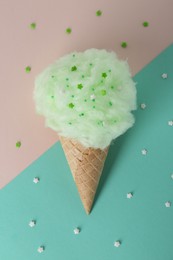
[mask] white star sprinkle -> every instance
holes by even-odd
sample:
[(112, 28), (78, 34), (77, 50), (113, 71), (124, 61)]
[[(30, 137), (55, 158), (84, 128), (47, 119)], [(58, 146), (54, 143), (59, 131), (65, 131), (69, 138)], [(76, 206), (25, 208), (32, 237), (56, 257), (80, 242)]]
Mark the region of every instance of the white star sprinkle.
[(144, 149), (141, 151), (142, 155), (146, 155), (148, 151), (145, 149)]
[(40, 253), (42, 253), (44, 251), (44, 247), (42, 246), (41, 246), (36, 250)]
[(93, 100), (97, 97), (93, 94), (91, 94), (90, 97), (91, 100)]
[(118, 247), (122, 244), (121, 243), (120, 241), (116, 241), (115, 243), (114, 241), (114, 246), (117, 247)]
[(127, 198), (130, 199), (133, 197), (133, 193), (129, 192), (131, 193), (127, 193)]
[(168, 125), (171, 126), (173, 126), (173, 120), (169, 120), (171, 121), (168, 121)]
[(163, 79), (167, 79), (168, 75), (167, 73), (163, 73), (162, 76)]
[(80, 229), (79, 228), (75, 228), (74, 231), (75, 236), (76, 235), (80, 233)]
[(173, 179), (173, 174), (171, 174), (171, 178)]
[(146, 108), (146, 104), (144, 103), (143, 103), (140, 105), (141, 109), (145, 109)]
[(36, 185), (39, 181), (39, 178), (37, 177), (36, 176), (33, 180), (33, 181)]
[(33, 220), (29, 222), (29, 226), (32, 227), (34, 227), (36, 225), (36, 221), (34, 220)]
[(167, 201), (165, 204), (166, 207), (171, 207), (171, 202)]

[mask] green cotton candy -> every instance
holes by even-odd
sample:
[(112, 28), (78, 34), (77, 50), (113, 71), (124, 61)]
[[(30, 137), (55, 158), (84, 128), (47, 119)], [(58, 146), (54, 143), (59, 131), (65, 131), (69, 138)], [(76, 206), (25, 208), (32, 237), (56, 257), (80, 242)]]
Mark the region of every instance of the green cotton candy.
[(86, 147), (105, 149), (112, 141), (123, 133), (134, 124), (134, 117), (131, 112), (136, 109), (136, 88), (131, 76), (127, 62), (119, 60), (114, 52), (108, 52), (105, 50), (89, 49), (84, 52), (74, 52), (59, 59), (38, 75), (35, 82), (34, 97), (37, 112), (46, 117), (46, 126), (51, 128), (57, 132), (61, 136), (75, 139)]

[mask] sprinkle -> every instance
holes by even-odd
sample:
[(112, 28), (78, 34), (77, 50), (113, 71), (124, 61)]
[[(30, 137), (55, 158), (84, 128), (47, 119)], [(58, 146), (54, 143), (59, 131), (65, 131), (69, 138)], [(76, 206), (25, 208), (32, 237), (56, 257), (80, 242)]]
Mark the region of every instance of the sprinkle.
[(95, 106), (93, 106), (93, 109), (95, 109)]
[(104, 71), (104, 73), (102, 73), (102, 77), (105, 78), (107, 77), (107, 75)]
[(31, 220), (29, 223), (30, 228), (31, 227), (34, 227), (36, 225), (36, 221), (35, 220)]
[(131, 193), (127, 193), (127, 198), (130, 199), (133, 197), (133, 193), (129, 192)]
[(84, 113), (80, 113), (79, 116), (84, 116)]
[(82, 89), (83, 87), (83, 85), (82, 84), (78, 84), (78, 89)]
[(44, 246), (40, 246), (37, 250), (40, 254), (41, 253), (45, 250)]
[(87, 102), (87, 99), (84, 99), (84, 102)]
[(67, 124), (72, 125), (72, 123), (70, 122)]
[(28, 65), (25, 69), (25, 72), (28, 73), (31, 71), (31, 67), (29, 66)]
[(69, 78), (66, 78), (66, 81), (69, 81)]
[(82, 75), (82, 79), (83, 78), (86, 76)]
[(66, 30), (67, 35), (68, 34), (71, 34), (72, 30), (69, 26)]
[(146, 104), (145, 103), (141, 103), (143, 104), (140, 104), (140, 108), (144, 110), (146, 108)]
[(91, 63), (88, 65), (92, 66), (94, 64)]
[(96, 96), (93, 94), (91, 94), (90, 97), (91, 100), (95, 100)]
[(54, 78), (56, 76), (53, 75), (50, 77)]
[(166, 207), (171, 207), (171, 202), (167, 201), (165, 204)]
[(102, 11), (101, 10), (97, 10), (96, 12), (96, 16), (101, 16), (102, 15)]
[(21, 142), (19, 141), (17, 142), (16, 143), (16, 148), (20, 148), (21, 146)]
[(169, 120), (171, 121), (168, 121), (168, 125), (171, 126), (173, 126), (173, 120)]
[(69, 108), (73, 108), (74, 106), (74, 104), (72, 103), (70, 103), (68, 104)]
[(33, 182), (36, 184), (40, 181), (38, 177), (34, 177)]
[(54, 97), (52, 94), (51, 98), (53, 99)]
[(74, 95), (71, 95), (72, 98), (74, 98)]
[(36, 23), (31, 23), (30, 26), (31, 29), (34, 30), (36, 29)]
[(118, 247), (122, 244), (121, 243), (120, 241), (116, 241), (115, 243), (114, 241), (114, 246), (117, 247)]
[(75, 57), (77, 55), (74, 54), (71, 56)]
[(107, 90), (101, 90), (101, 95), (104, 96), (105, 96), (107, 92), (105, 91)]
[(76, 71), (77, 69), (76, 65), (75, 67), (74, 65), (72, 68), (71, 66), (71, 71)]
[(171, 174), (171, 178), (173, 179), (173, 174)]
[(141, 151), (142, 155), (146, 155), (148, 151), (145, 149), (144, 149)]
[(144, 20), (143, 25), (144, 27), (148, 27), (149, 26), (149, 22), (145, 21)]
[(111, 72), (111, 68), (110, 70), (107, 71), (110, 72)]
[(114, 86), (111, 86), (111, 89), (114, 89)]
[(163, 79), (167, 79), (168, 78), (168, 74), (167, 73), (163, 73), (162, 76)]
[(80, 233), (80, 229), (79, 228), (75, 228), (74, 230), (74, 234), (77, 235)]
[(122, 48), (126, 48), (127, 46), (127, 42), (122, 42), (121, 45)]
[(109, 102), (109, 106), (112, 106), (112, 102)]

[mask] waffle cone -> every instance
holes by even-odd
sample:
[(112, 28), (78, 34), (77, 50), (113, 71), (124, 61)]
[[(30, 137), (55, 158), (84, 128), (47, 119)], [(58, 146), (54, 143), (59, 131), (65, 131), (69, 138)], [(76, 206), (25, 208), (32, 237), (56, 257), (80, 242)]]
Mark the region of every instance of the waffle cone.
[(103, 149), (105, 150), (90, 148), (86, 148), (78, 142), (72, 139), (65, 138), (60, 136), (60, 141), (62, 145), (64, 152), (72, 173), (75, 182), (81, 199), (84, 207), (87, 214), (89, 214), (91, 210), (95, 195), (99, 182), (102, 172), (105, 160), (108, 152), (108, 148)]

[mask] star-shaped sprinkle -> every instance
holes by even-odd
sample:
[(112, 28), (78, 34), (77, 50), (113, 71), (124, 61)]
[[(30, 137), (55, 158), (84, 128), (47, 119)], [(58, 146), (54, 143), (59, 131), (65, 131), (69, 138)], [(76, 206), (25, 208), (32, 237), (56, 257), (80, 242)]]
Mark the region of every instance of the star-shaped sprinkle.
[(169, 120), (171, 121), (168, 121), (168, 125), (171, 126), (173, 126), (173, 120)]
[(148, 151), (146, 150), (148, 149), (142, 149), (141, 153), (143, 154), (141, 155), (146, 155)]
[(146, 104), (145, 103), (141, 103), (140, 106), (140, 108), (144, 110), (146, 108)]
[(68, 34), (71, 34), (72, 30), (69, 26), (66, 30), (67, 35)]
[(36, 221), (35, 220), (31, 220), (29, 223), (30, 228), (31, 227), (34, 227), (36, 225)]
[(144, 20), (143, 25), (144, 27), (148, 27), (149, 26), (149, 22), (145, 21)]
[(116, 241), (115, 243), (114, 241), (114, 246), (117, 247), (118, 247), (122, 244), (121, 243), (120, 241)]
[(36, 184), (40, 181), (38, 177), (34, 177), (33, 182)]
[(167, 201), (166, 203), (165, 201), (165, 206), (167, 207), (171, 207), (171, 202)]
[(45, 250), (44, 246), (40, 246), (37, 250), (40, 254), (41, 253)]
[(77, 70), (77, 68), (78, 67), (75, 66), (71, 67), (71, 71), (73, 71), (73, 72)]
[(79, 228), (75, 228), (74, 230), (74, 234), (77, 235), (80, 233), (80, 229)]
[(27, 73), (30, 73), (31, 69), (30, 65), (29, 67), (28, 65), (25, 69), (26, 74)]
[(107, 90), (101, 90), (101, 95), (104, 96), (105, 96), (107, 92), (105, 91)]
[(34, 22), (30, 24), (30, 29), (35, 30), (36, 28), (36, 23)]
[(74, 105), (75, 104), (71, 103), (67, 105), (69, 106), (68, 107), (72, 109), (73, 109)]
[(78, 86), (78, 89), (82, 89), (83, 87), (83, 85), (82, 84), (78, 84), (77, 88)]
[(127, 198), (130, 199), (133, 197), (133, 193), (129, 192), (131, 193), (127, 193)]
[(163, 73), (162, 76), (163, 79), (167, 79), (168, 78), (168, 74), (167, 73)]
[(22, 142), (18, 141), (16, 143), (16, 148), (20, 148), (21, 147), (21, 143)]
[(122, 42), (121, 45), (122, 48), (126, 48), (127, 46), (127, 42)]
[(90, 97), (91, 100), (95, 100), (96, 96), (93, 94), (91, 94)]
[(106, 78), (107, 77), (107, 73), (103, 72), (102, 75), (103, 78)]
[(101, 10), (97, 10), (96, 12), (96, 16), (101, 16), (102, 15), (102, 11)]

